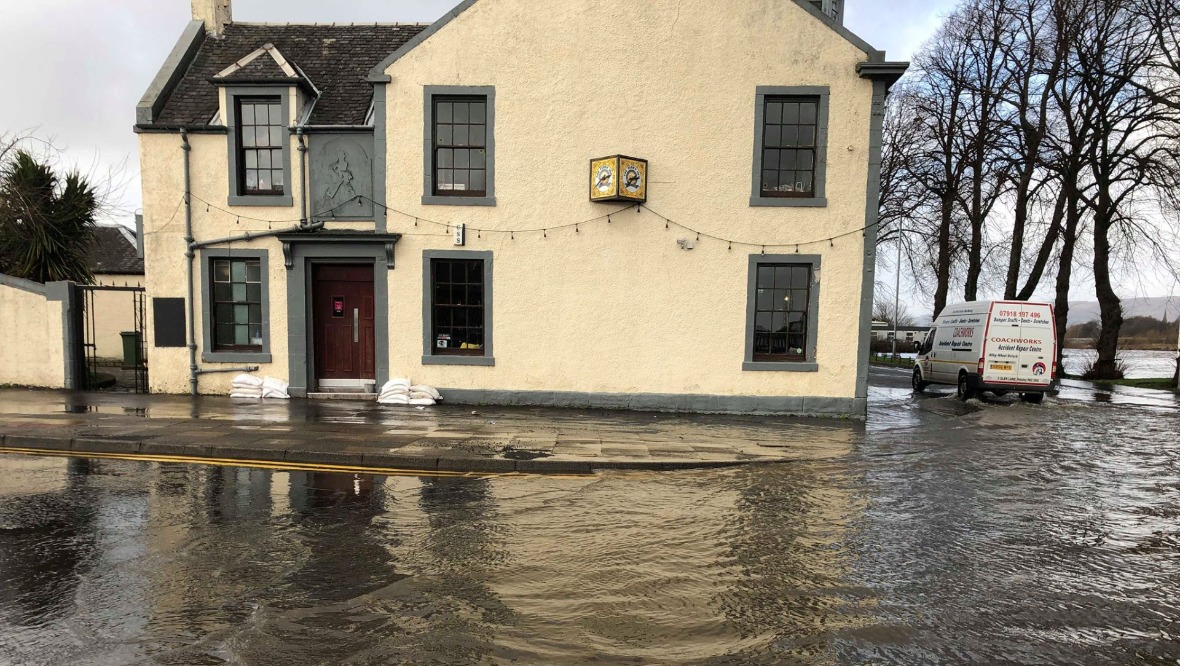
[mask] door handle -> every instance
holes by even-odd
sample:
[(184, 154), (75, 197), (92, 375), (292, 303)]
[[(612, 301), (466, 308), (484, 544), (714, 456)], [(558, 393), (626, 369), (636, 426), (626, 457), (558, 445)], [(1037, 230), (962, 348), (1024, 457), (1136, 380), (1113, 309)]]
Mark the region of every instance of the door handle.
[(359, 340), (359, 308), (354, 308), (353, 313), (353, 342), (358, 344)]

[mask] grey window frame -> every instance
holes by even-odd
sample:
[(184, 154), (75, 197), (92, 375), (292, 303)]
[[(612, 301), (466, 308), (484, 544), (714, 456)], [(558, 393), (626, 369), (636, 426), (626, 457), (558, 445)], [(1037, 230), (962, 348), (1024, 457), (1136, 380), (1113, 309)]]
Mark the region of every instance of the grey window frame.
[[(822, 259), (821, 255), (789, 254), (778, 255), (770, 254), (754, 254), (749, 257), (747, 293), (747, 307), (745, 335), (745, 351), (743, 367), (745, 371), (818, 372), (817, 353), (818, 330), (820, 325), (819, 314), (819, 298)], [(768, 264), (789, 264), (810, 266), (812, 277), (808, 307), (808, 324), (805, 361), (753, 361), (758, 266)]]
[[(493, 251), (434, 250), (423, 250), (423, 348), (422, 365), (452, 365), (493, 367), (495, 363), (493, 341)], [(431, 264), (434, 259), (482, 260), (484, 273), (484, 352), (483, 356), (459, 355), (435, 355), (431, 337), (433, 328), (433, 296)]]
[(246, 194), (241, 191), (242, 180), (240, 173), (242, 166), (238, 164), (238, 142), (237, 111), (239, 98), (255, 98), (278, 97), (284, 119), (290, 119), (290, 84), (268, 85), (257, 84), (252, 86), (244, 87), (227, 86), (224, 88), (226, 97), (226, 116), (228, 163), (228, 206), (280, 207), (292, 207), (294, 185), (291, 172), (291, 146), (289, 122), (285, 124), (282, 133), (284, 138), (282, 149), (283, 158), (284, 194)]
[[(830, 96), (830, 88), (826, 86), (758, 86), (756, 90), (754, 143), (752, 170), (751, 207), (826, 207), (826, 175)], [(816, 128), (816, 152), (813, 197), (766, 197), (762, 195), (762, 164), (765, 123), (765, 106), (767, 97), (794, 97), (819, 99)]]
[[(269, 258), (269, 250), (201, 249), (200, 253), (201, 275), (202, 330), (203, 342), (201, 359), (205, 363), (230, 363), (239, 362), (272, 363), (269, 301), (270, 297)], [(213, 329), (212, 304), (213, 284), (211, 266), (215, 259), (257, 259), (260, 263), (261, 284), (262, 330), (263, 341), (259, 352), (220, 352), (214, 350), (215, 339)]]
[[(423, 149), (424, 173), (422, 205), (474, 206), (495, 206), (495, 86), (440, 86), (430, 85), (424, 87), (424, 104)], [(434, 194), (433, 138), (434, 134), (434, 99), (438, 96), (481, 96), (486, 98), (486, 171), (485, 196), (479, 197), (447, 196)]]

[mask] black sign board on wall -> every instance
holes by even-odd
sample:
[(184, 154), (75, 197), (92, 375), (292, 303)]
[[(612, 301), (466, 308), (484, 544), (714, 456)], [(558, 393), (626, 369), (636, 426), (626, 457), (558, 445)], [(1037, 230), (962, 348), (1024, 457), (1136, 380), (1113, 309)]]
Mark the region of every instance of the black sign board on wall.
[(185, 303), (185, 298), (152, 298), (154, 330), (154, 346), (158, 348), (166, 348), (187, 347)]

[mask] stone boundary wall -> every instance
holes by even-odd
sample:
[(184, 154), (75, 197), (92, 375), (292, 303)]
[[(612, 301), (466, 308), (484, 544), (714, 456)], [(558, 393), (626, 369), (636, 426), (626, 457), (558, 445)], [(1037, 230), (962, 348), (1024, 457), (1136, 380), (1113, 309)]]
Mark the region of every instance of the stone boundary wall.
[(9, 385), (50, 388), (72, 388), (67, 365), (67, 340), (73, 337), (69, 333), (69, 319), (72, 296), (71, 284), (67, 282), (43, 284), (0, 274), (0, 385)]

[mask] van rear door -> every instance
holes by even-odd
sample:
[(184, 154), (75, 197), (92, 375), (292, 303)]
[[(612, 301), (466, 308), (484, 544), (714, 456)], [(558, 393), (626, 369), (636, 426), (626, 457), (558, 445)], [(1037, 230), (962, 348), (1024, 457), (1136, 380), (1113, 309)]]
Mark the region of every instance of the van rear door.
[(1054, 328), (1050, 305), (1016, 302), (995, 302), (991, 311), (985, 344), (983, 381), (987, 383), (1016, 384), (1036, 388), (1047, 388), (1051, 382), (1051, 367), (1056, 354)]

